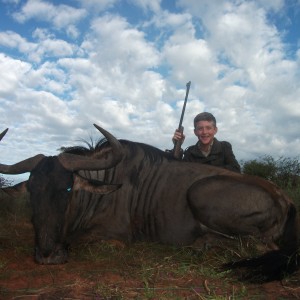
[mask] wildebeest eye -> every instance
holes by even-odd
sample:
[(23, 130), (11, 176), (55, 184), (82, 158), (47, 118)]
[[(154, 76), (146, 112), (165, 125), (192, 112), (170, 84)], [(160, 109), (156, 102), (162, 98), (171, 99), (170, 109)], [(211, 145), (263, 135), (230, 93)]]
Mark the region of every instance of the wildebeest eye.
[(72, 188), (73, 187), (69, 187), (65, 190), (67, 190), (67, 192), (71, 192)]

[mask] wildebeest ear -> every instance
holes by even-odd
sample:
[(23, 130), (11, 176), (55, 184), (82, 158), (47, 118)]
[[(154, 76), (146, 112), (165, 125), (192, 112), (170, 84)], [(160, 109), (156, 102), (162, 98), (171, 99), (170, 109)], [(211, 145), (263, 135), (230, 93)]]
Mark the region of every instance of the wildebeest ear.
[(80, 190), (84, 190), (91, 193), (102, 194), (102, 195), (107, 194), (108, 194), (117, 190), (123, 185), (121, 184), (106, 184), (100, 181), (94, 180), (88, 180), (81, 177), (75, 175), (73, 189), (73, 191)]
[(1, 188), (2, 191), (9, 195), (13, 197), (18, 197), (27, 192), (27, 180), (13, 186), (5, 187)]

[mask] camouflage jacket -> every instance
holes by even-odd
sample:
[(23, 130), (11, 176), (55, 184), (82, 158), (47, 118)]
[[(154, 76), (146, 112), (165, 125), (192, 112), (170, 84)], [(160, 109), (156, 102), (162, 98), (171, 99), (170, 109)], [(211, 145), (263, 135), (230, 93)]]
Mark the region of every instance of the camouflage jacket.
[(203, 155), (199, 147), (199, 142), (196, 143), (196, 145), (191, 146), (186, 149), (183, 154), (183, 161), (197, 162), (207, 164), (224, 168), (233, 171), (237, 172), (241, 172), (239, 163), (238, 163), (232, 150), (232, 147), (230, 143), (226, 141), (219, 141), (215, 138), (212, 146), (211, 151), (207, 157)]

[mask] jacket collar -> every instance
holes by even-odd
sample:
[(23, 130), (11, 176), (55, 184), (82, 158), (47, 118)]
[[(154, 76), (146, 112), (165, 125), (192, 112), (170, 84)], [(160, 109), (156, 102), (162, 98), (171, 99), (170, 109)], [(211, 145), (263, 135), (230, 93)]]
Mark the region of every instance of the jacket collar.
[[(213, 142), (210, 153), (209, 155), (214, 154), (218, 154), (216, 153), (222, 152), (222, 146), (220, 142), (215, 138), (214, 137)], [(198, 151), (196, 151), (202, 153), (200, 149), (200, 141), (198, 141), (195, 146)]]

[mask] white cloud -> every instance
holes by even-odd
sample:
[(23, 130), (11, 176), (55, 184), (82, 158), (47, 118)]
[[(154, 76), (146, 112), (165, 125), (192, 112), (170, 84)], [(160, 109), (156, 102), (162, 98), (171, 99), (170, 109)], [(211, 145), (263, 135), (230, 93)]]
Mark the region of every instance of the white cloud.
[(11, 4), (9, 3), (16, 4), (17, 4), (21, 1), (19, 0), (2, 0), (3, 3), (8, 3)]
[(40, 63), (41, 61), (49, 58), (58, 57), (72, 56), (78, 48), (76, 46), (72, 45), (66, 41), (59, 39), (55, 39), (54, 35), (48, 33), (44, 30), (36, 29), (33, 34), (33, 37), (38, 39), (36, 42), (30, 42), (25, 39), (18, 34), (10, 31), (6, 32), (0, 32), (0, 45), (19, 51), (23, 55), (27, 56), (29, 60)]
[(271, 1), (267, 0), (258, 0), (257, 2), (263, 7), (268, 10), (275, 10), (273, 11), (278, 12), (283, 9), (285, 2), (284, 0), (275, 0)]
[[(299, 50), (295, 50), (295, 61), (287, 53), (288, 46), (283, 43), (283, 33), (278, 28), (269, 13), (281, 15), (286, 7), (283, 1), (243, 1), (239, 0), (225, 1), (187, 0), (177, 1), (176, 9), (169, 11), (161, 9), (161, 1), (143, 1), (97, 0), (70, 2), (62, 1), (60, 5), (55, 5), (51, 1), (30, 1), (20, 3), (21, 9), (14, 15), (25, 27), (12, 26), (11, 30), (0, 32), (0, 73), (1, 77), (0, 96), (1, 127), (10, 127), (9, 135), (0, 144), (2, 156), (8, 161), (16, 161), (41, 152), (53, 155), (59, 147), (77, 143), (80, 138), (98, 137), (98, 132), (93, 128), (92, 122), (103, 126), (118, 137), (148, 143), (163, 149), (172, 147), (171, 137), (178, 124), (185, 94), (185, 85), (190, 79), (192, 83), (184, 121), (186, 138), (185, 147), (196, 142), (193, 132), (193, 117), (202, 110), (211, 111), (217, 118), (219, 130), (216, 138), (231, 141), (238, 159), (256, 157), (261, 154), (282, 155), (289, 149), (289, 155), (297, 155), (300, 150), (300, 139), (297, 131), (300, 112), (298, 101), (300, 94), (298, 86), (300, 58)], [(132, 4), (135, 10), (140, 9), (141, 16), (131, 15)], [(72, 37), (72, 41), (63, 35), (63, 29)], [(74, 3), (83, 8), (75, 8)]]
[(22, 53), (23, 53), (27, 54), (33, 51), (37, 48), (37, 45), (33, 43), (29, 42), (18, 34), (14, 32), (10, 31), (6, 31), (8, 32), (0, 32), (0, 45), (6, 47), (16, 49)]
[(164, 48), (164, 55), (166, 58), (172, 69), (172, 76), (179, 82), (185, 82), (187, 78), (191, 79), (192, 81), (196, 80), (200, 82), (204, 85), (211, 83), (211, 81), (217, 77), (218, 66), (215, 63), (210, 50), (207, 44), (204, 40), (195, 40), (195, 39), (185, 43), (180, 43), (169, 41)]
[(161, 0), (130, 0), (128, 1), (140, 7), (145, 11), (149, 10), (154, 12), (157, 13), (160, 11)]
[(81, 20), (86, 17), (87, 13), (85, 9), (77, 8), (62, 4), (56, 6), (50, 2), (45, 1), (41, 0), (28, 0), (21, 8), (20, 12), (16, 12), (12, 15), (18, 22), (23, 23), (27, 21), (32, 19), (40, 21), (47, 22), (51, 23), (55, 28), (60, 29), (65, 29), (67, 33), (71, 34), (71, 36), (76, 37), (78, 36), (78, 31), (74, 29), (74, 24), (78, 23)]
[(92, 32), (87, 38), (87, 42), (89, 45), (93, 45), (93, 51), (96, 50), (93, 63), (103, 63), (105, 62), (111, 66), (114, 65), (117, 67), (126, 69), (131, 68), (149, 68), (156, 67), (159, 62), (159, 56), (154, 46), (150, 43), (146, 42), (144, 33), (130, 26), (123, 18), (107, 15), (93, 21), (91, 26)]
[(23, 76), (27, 74), (31, 68), (31, 65), (25, 62), (19, 60), (15, 60), (8, 57), (1, 53), (0, 54), (0, 75), (1, 79), (0, 92), (0, 98), (2, 101), (6, 98), (11, 98), (11, 96), (15, 90), (22, 86), (22, 81)]
[(74, 53), (72, 45), (63, 40), (54, 40), (46, 39), (48, 40), (41, 41), (39, 45), (39, 47), (37, 53), (41, 58), (44, 57), (51, 56), (59, 57), (72, 56)]
[(81, 6), (86, 8), (90, 11), (94, 13), (98, 13), (105, 10), (113, 7), (113, 6), (123, 0), (77, 0), (78, 4), (79, 2)]
[(56, 63), (46, 62), (37, 69), (31, 69), (26, 75), (23, 80), (25, 85), (33, 89), (37, 89), (47, 91), (57, 95), (62, 95), (66, 93), (73, 88), (67, 83), (67, 76), (63, 70), (59, 68)]

